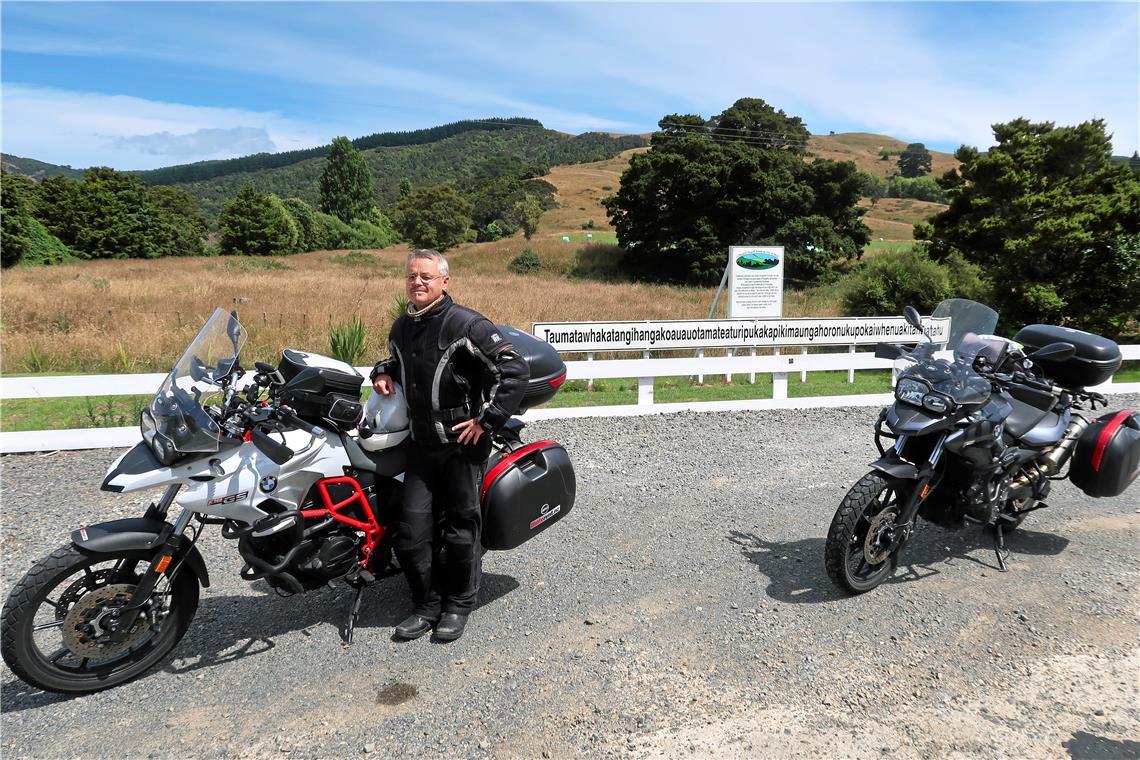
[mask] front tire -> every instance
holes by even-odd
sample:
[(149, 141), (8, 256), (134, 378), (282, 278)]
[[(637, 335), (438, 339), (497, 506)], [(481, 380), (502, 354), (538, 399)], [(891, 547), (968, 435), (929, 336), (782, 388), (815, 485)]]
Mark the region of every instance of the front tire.
[(897, 520), (906, 492), (899, 482), (890, 480), (880, 473), (873, 470), (856, 482), (845, 496), (831, 523), (825, 546), (825, 564), (829, 576), (836, 585), (851, 594), (859, 594), (872, 590), (889, 578), (893, 572), (899, 544)]
[(54, 693), (79, 694), (100, 691), (136, 678), (162, 660), (182, 638), (195, 615), (199, 597), (199, 582), (190, 567), (182, 566), (172, 580), (162, 578), (124, 642), (111, 643), (108, 624), (113, 620), (115, 610), (125, 604), (150, 562), (151, 553), (126, 552), (119, 555), (94, 557), (83, 554), (74, 545), (66, 545), (36, 562), (10, 593), (1, 613), (4, 628), (0, 642), (0, 653), (11, 670), (28, 684)]

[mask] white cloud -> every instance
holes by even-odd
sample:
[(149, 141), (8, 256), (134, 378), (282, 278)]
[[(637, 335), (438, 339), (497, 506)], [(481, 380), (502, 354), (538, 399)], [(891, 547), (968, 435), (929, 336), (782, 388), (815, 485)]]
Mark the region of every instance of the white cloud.
[(116, 138), (115, 145), (136, 148), (150, 155), (175, 157), (181, 159), (223, 155), (230, 156), (274, 151), (276, 147), (265, 128), (239, 126), (231, 128), (204, 128), (188, 134), (173, 134), (167, 131), (149, 134)]
[(3, 152), (76, 167), (105, 165), (120, 169), (146, 169), (178, 163), (243, 155), (260, 150), (287, 150), (317, 146), (331, 140), (332, 128), (287, 119), (272, 113), (161, 102), (128, 96), (77, 92), (7, 83), (3, 87), (3, 134), (0, 142)]

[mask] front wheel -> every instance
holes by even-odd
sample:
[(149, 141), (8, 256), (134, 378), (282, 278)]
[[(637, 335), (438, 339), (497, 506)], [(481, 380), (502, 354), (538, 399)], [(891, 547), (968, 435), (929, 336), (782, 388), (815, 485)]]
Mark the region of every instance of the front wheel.
[(872, 590), (890, 577), (894, 568), (894, 556), (900, 545), (900, 527), (897, 522), (906, 491), (898, 482), (890, 480), (880, 473), (872, 471), (854, 484), (844, 498), (831, 523), (825, 546), (825, 564), (829, 576), (835, 584), (849, 593), (858, 594)]
[(88, 693), (118, 685), (139, 676), (165, 657), (183, 637), (196, 611), (199, 595), (198, 579), (188, 567), (180, 568), (172, 580), (162, 577), (123, 641), (111, 641), (119, 610), (127, 604), (150, 561), (149, 553), (125, 553), (115, 556), (88, 557), (72, 545), (64, 546), (37, 562), (13, 589), (2, 610), (3, 631), (0, 641), (0, 654), (14, 673), (28, 684), (49, 691), (71, 694)]

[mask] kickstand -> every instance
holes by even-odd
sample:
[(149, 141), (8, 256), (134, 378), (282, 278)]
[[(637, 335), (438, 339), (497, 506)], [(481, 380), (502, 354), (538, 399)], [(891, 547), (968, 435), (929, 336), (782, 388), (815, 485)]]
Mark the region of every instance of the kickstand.
[(347, 646), (353, 643), (355, 625), (357, 621), (362, 603), (364, 590), (375, 582), (375, 578), (372, 573), (365, 569), (361, 568), (350, 572), (345, 581), (356, 590), (353, 603), (346, 623), (344, 639)]
[(346, 625), (346, 630), (345, 639), (347, 645), (351, 645), (353, 641), (355, 624), (357, 620), (362, 602), (365, 586), (361, 585), (357, 587), (353, 603)]
[(1004, 539), (1004, 533), (1002, 525), (999, 521), (995, 526), (995, 532), (994, 547), (1000, 573), (1008, 570), (1005, 558), (1009, 553), (1005, 546)]

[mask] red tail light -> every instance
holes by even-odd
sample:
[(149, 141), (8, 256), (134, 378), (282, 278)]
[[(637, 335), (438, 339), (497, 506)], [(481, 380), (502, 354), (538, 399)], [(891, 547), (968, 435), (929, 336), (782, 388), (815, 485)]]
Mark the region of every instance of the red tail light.
[(565, 382), (566, 378), (566, 374), (565, 372), (560, 375), (554, 378), (550, 382), (550, 386), (553, 388), (558, 388)]

